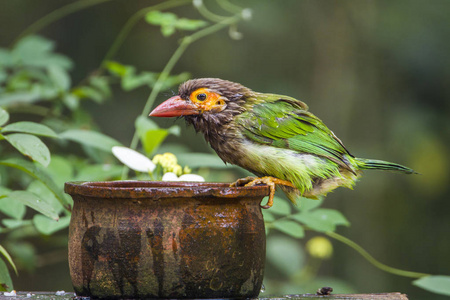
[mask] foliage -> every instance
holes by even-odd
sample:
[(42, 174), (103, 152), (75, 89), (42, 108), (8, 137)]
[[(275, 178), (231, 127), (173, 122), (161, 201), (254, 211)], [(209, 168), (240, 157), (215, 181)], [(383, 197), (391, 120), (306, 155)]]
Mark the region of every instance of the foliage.
[(425, 289), (431, 292), (445, 295), (450, 296), (450, 291), (448, 287), (450, 286), (450, 276), (425, 276), (425, 277), (418, 279), (413, 282), (413, 284), (417, 286)]
[(175, 33), (175, 29), (194, 31), (206, 26), (208, 23), (203, 20), (194, 20), (183, 18), (178, 18), (175, 14), (168, 12), (164, 13), (159, 11), (152, 11), (146, 14), (145, 20), (150, 24), (161, 26), (161, 33), (166, 37), (170, 36)]
[[(135, 67), (110, 60), (104, 62), (78, 85), (74, 85), (70, 74), (73, 64), (71, 59), (55, 51), (55, 43), (43, 37), (35, 35), (25, 35), (10, 48), (0, 48), (0, 139), (3, 158), (0, 162), (1, 181), (0, 192), (0, 212), (7, 217), (2, 219), (0, 233), (4, 237), (0, 246), (0, 289), (10, 291), (13, 287), (5, 262), (16, 268), (15, 262), (28, 262), (26, 268), (32, 270), (36, 248), (25, 241), (33, 236), (56, 236), (69, 225), (72, 200), (63, 191), (64, 182), (74, 180), (106, 180), (128, 178), (128, 171), (112, 154), (112, 149), (122, 145), (119, 141), (98, 131), (95, 121), (84, 108), (83, 103), (89, 101), (102, 105), (113, 95), (113, 86), (118, 83), (125, 92), (141, 87), (147, 87), (158, 93), (177, 85), (191, 77), (187, 71), (176, 75), (169, 75), (173, 64), (161, 72), (137, 71)], [(145, 15), (145, 20), (150, 24), (160, 26), (163, 36), (171, 36), (176, 30), (189, 31), (197, 31), (197, 39), (230, 25), (226, 22), (203, 32), (197, 30), (209, 25), (207, 21), (179, 18), (174, 14), (150, 9)], [(153, 155), (167, 136), (181, 134), (178, 125), (164, 130), (147, 118), (138, 115), (135, 122), (136, 134), (146, 155)], [(168, 6), (184, 5), (186, 1), (169, 1)], [(162, 167), (157, 167), (153, 176), (162, 177)], [(137, 178), (146, 179), (145, 174), (136, 173)], [(240, 19), (232, 15), (230, 20), (235, 23)], [(185, 167), (180, 174), (190, 172), (190, 168)], [(35, 212), (26, 212), (29, 207)], [(190, 44), (185, 42), (184, 49)], [(162, 161), (156, 166), (163, 166)], [(26, 266), (19, 264), (19, 269)]]
[[(66, 233), (61, 233), (69, 224), (72, 201), (63, 191), (63, 182), (77, 180), (103, 180), (126, 179), (130, 176), (140, 179), (161, 179), (170, 172), (178, 179), (190, 172), (190, 168), (211, 176), (207, 169), (215, 168), (222, 173), (231, 172), (216, 155), (182, 151), (170, 165), (156, 154), (163, 148), (163, 141), (170, 135), (180, 136), (180, 128), (176, 125), (163, 129), (146, 117), (158, 94), (177, 85), (190, 77), (188, 72), (172, 75), (172, 70), (188, 46), (202, 38), (228, 27), (231, 38), (239, 38), (243, 36), (235, 29), (238, 21), (251, 18), (251, 10), (240, 8), (224, 0), (218, 0), (218, 4), (232, 15), (225, 17), (216, 15), (206, 9), (201, 1), (194, 1), (194, 5), (206, 20), (194, 20), (180, 17), (171, 12), (162, 12), (163, 6), (167, 8), (188, 4), (186, 0), (171, 0), (160, 4), (160, 11), (152, 7), (141, 9), (126, 24), (98, 69), (76, 84), (69, 74), (75, 63), (63, 54), (55, 52), (55, 43), (41, 36), (31, 35), (33, 28), (28, 28), (12, 47), (0, 49), (0, 150), (3, 156), (0, 162), (0, 212), (2, 216), (0, 231), (2, 238), (0, 248), (0, 290), (9, 290), (13, 288), (7, 265), (17, 272), (16, 261), (19, 269), (33, 269), (35, 265), (36, 247), (27, 240), (31, 237), (55, 238), (59, 235), (66, 239)], [(283, 278), (303, 286), (317, 279), (318, 265), (332, 255), (332, 245), (324, 235), (342, 242), (354, 249), (378, 268), (398, 275), (420, 278), (412, 283), (422, 288), (441, 294), (450, 295), (448, 276), (437, 276), (400, 270), (381, 264), (355, 243), (335, 233), (338, 226), (349, 226), (350, 222), (339, 211), (320, 207), (322, 201), (303, 199), (301, 206), (292, 206), (285, 198), (276, 198), (274, 206), (269, 210), (263, 211), (268, 239), (267, 255), (268, 261)], [(143, 170), (135, 167), (130, 155), (113, 153), (112, 149), (125, 149), (120, 141), (99, 131), (95, 121), (85, 107), (87, 101), (103, 106), (119, 87), (126, 92), (142, 87), (150, 88), (151, 92), (141, 115), (134, 120), (135, 132), (129, 150), (153, 167)], [(185, 35), (162, 71), (142, 71), (133, 66), (113, 60), (113, 56), (131, 28), (138, 19), (144, 19), (148, 24), (159, 27), (162, 35), (168, 38), (177, 34), (190, 34)], [(309, 231), (321, 234), (319, 238), (309, 240), (305, 251), (296, 240), (305, 238)], [(53, 17), (44, 19), (37, 28), (49, 21)], [(344, 283), (335, 280), (336, 285), (346, 288)], [(137, 171), (131, 173), (122, 163)], [(70, 13), (77, 6), (71, 5)], [(154, 156), (153, 163), (148, 157)], [(277, 276), (267, 275), (269, 279)]]

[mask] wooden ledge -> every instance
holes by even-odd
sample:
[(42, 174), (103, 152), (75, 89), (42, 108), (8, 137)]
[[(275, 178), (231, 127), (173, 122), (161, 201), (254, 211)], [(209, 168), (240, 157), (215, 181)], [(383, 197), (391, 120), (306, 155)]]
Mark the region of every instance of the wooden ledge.
[[(352, 300), (367, 300), (371, 299), (376, 300), (409, 300), (405, 294), (397, 293), (376, 293), (374, 294), (335, 294), (327, 295), (305, 294), (298, 294), (286, 295), (278, 297), (277, 296), (263, 297), (258, 298), (257, 300), (311, 300), (315, 299), (324, 300), (324, 299), (331, 300), (337, 299), (341, 300), (345, 299)], [(17, 296), (4, 296), (4, 292), (0, 292), (0, 300), (15, 300), (22, 299), (31, 300), (35, 299), (44, 300), (59, 300), (88, 299), (90, 298), (78, 297), (74, 298), (75, 294), (72, 292), (66, 292), (63, 291), (59, 292), (17, 292)]]
[(398, 293), (386, 293), (364, 294), (335, 294), (325, 295), (307, 294), (287, 295), (280, 297), (275, 297), (259, 298), (259, 300), (305, 300), (322, 299), (332, 300), (336, 299), (361, 300), (367, 300), (371, 299), (376, 300), (408, 300), (408, 296), (404, 294)]

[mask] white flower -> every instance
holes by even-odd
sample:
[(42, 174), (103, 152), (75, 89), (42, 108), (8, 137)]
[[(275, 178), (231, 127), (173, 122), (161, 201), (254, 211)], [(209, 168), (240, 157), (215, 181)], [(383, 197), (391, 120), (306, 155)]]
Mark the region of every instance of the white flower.
[(164, 174), (161, 180), (164, 181), (178, 181), (179, 179), (177, 175), (175, 173), (171, 172), (168, 172)]
[(187, 174), (181, 175), (179, 178), (175, 173), (171, 172), (168, 172), (164, 174), (162, 178), (162, 181), (181, 181), (200, 182), (204, 182), (205, 180), (202, 176), (195, 174)]
[(117, 146), (112, 147), (112, 152), (116, 158), (128, 167), (133, 170), (140, 172), (152, 172), (156, 167), (154, 163), (148, 158), (142, 154), (132, 149), (125, 147)]
[(195, 7), (199, 7), (203, 5), (203, 1), (201, 0), (193, 0), (193, 4)]
[(252, 10), (248, 8), (244, 9), (243, 9), (241, 13), (243, 19), (248, 21), (249, 20), (252, 18)]
[(12, 292), (4, 292), (4, 296), (16, 296), (17, 295), (15, 290), (10, 291)]

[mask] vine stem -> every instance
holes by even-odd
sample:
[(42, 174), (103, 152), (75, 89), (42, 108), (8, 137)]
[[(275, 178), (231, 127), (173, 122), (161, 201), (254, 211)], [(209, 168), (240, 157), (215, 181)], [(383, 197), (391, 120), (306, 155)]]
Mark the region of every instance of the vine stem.
[(224, 9), (232, 13), (237, 13), (241, 11), (242, 9), (242, 8), (226, 0), (216, 0), (216, 1), (219, 5), (220, 6)]
[(404, 277), (419, 278), (427, 276), (430, 276), (430, 274), (415, 272), (408, 271), (395, 268), (386, 265), (378, 261), (359, 245), (347, 238), (334, 232), (325, 232), (324, 234), (345, 244), (354, 249), (370, 263), (376, 267), (386, 272)]
[(100, 65), (100, 70), (105, 67), (106, 62), (112, 58), (116, 53), (123, 43), (125, 39), (130, 31), (138, 21), (142, 19), (145, 15), (151, 11), (158, 10), (163, 10), (183, 5), (191, 2), (191, 0), (172, 0), (170, 1), (166, 1), (153, 6), (147, 7), (140, 10), (130, 17), (126, 23), (123, 27), (103, 59)]
[[(213, 22), (220, 22), (226, 19), (226, 17), (218, 15), (208, 10), (204, 4), (203, 5), (203, 0), (201, 5), (194, 5), (197, 9), (200, 14), (205, 18), (208, 19)], [(195, 4), (195, 1), (194, 2)]]
[(22, 38), (27, 35), (33, 34), (38, 31), (52, 23), (70, 14), (101, 3), (106, 2), (111, 0), (79, 0), (81, 1), (74, 2), (59, 8), (46, 15), (29, 26), (16, 37), (12, 43), (14, 45)]
[[(204, 29), (198, 31), (190, 35), (183, 38), (180, 44), (167, 63), (164, 68), (157, 80), (149, 96), (142, 112), (140, 116), (145, 116), (149, 114), (155, 100), (157, 96), (160, 92), (162, 88), (164, 83), (169, 76), (173, 68), (179, 60), (184, 52), (188, 47), (190, 45), (196, 41), (206, 36), (214, 33), (238, 21), (241, 17), (241, 13), (238, 13)], [(130, 146), (131, 149), (136, 149), (139, 141), (139, 136), (137, 130), (135, 130)], [(124, 166), (122, 173), (122, 179), (127, 179), (128, 167)]]
[(240, 14), (238, 14), (197, 32), (189, 36), (184, 37), (181, 42), (179, 46), (174, 53), (164, 68), (155, 84), (155, 86), (152, 90), (145, 105), (141, 115), (145, 116), (149, 114), (154, 101), (159, 93), (164, 83), (169, 76), (173, 68), (189, 45), (202, 38), (208, 35), (212, 34), (229, 25), (236, 22), (240, 18)]

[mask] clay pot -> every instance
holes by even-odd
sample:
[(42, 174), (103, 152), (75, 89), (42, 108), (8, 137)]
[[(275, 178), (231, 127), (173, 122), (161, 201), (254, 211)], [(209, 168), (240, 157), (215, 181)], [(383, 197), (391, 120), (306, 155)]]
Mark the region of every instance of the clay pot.
[(260, 205), (262, 198), (268, 194), (268, 186), (229, 188), (228, 184), (210, 183), (124, 181), (107, 182), (78, 182), (66, 183), (65, 190), (74, 200), (69, 236), (69, 262), (72, 281), (77, 295), (105, 298), (252, 298), (258, 296), (262, 284), (265, 256), (265, 231)]

